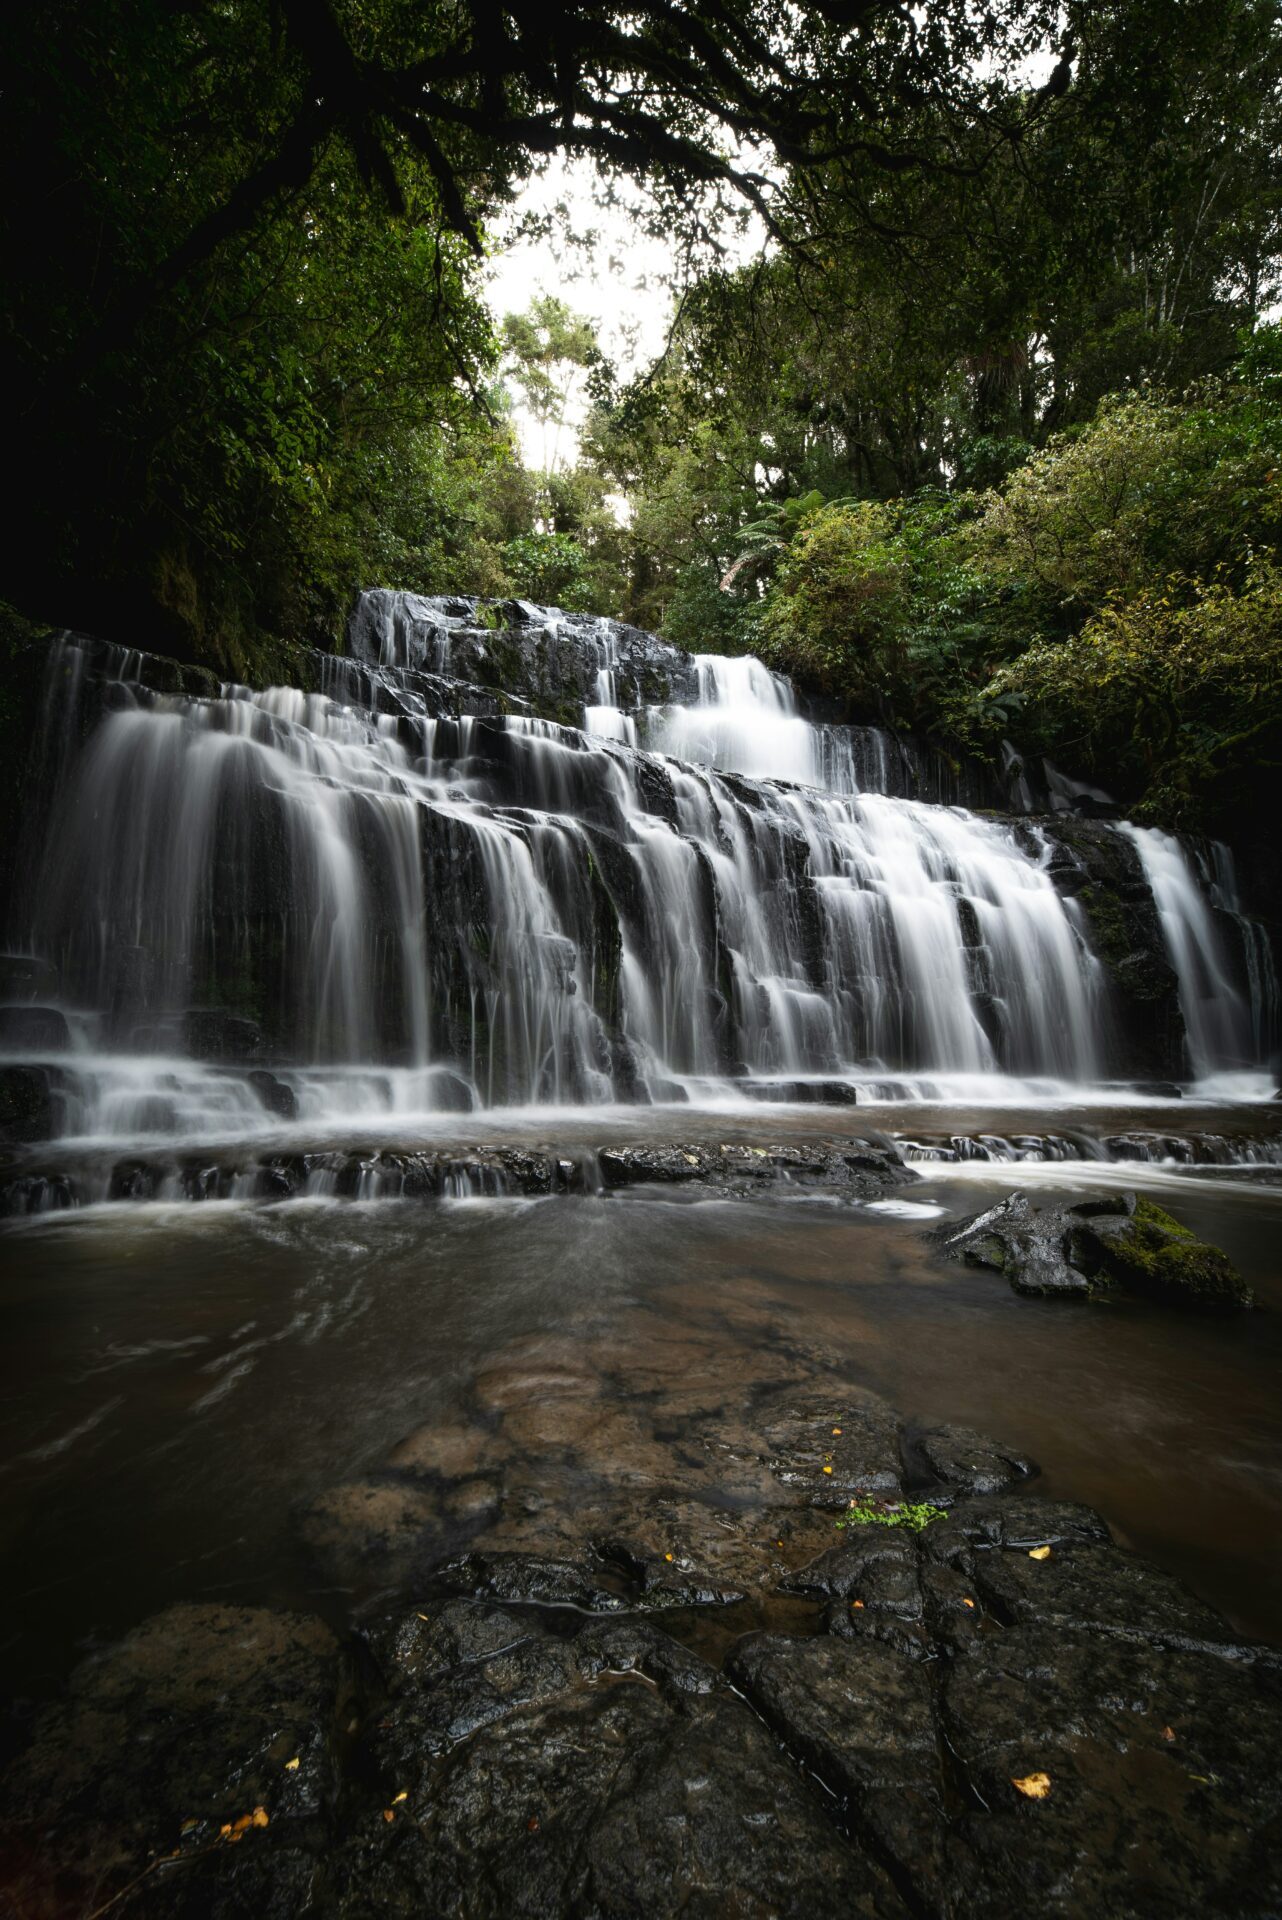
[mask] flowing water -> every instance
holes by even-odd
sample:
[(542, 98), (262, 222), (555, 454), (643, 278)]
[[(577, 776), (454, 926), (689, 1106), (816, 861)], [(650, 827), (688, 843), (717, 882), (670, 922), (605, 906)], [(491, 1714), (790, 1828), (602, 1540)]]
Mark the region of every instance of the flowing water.
[[(318, 663), (314, 689), (166, 691), (142, 657), (70, 639), (54, 652), (4, 973), (0, 1077), (31, 1122), (7, 1158), (5, 1439), (0, 1524), (12, 1616), (4, 1663), (13, 1690), (42, 1687), (83, 1646), (174, 1597), (294, 1598), (344, 1617), (374, 1597), (358, 1579), (330, 1592), (297, 1543), (293, 1521), (324, 1488), (367, 1470), (435, 1409), (474, 1410), (477, 1377), (522, 1340), (609, 1354), (618, 1403), (641, 1405), (658, 1362), (755, 1384), (820, 1352), (921, 1420), (962, 1420), (1030, 1450), (1045, 1466), (1047, 1491), (1095, 1501), (1126, 1536), (1178, 1568), (1250, 1630), (1282, 1638), (1277, 1318), (1196, 1326), (1150, 1309), (1021, 1301), (993, 1279), (937, 1264), (920, 1228), (1029, 1180), (1072, 1190), (1138, 1179), (1231, 1253), (1278, 1309), (1282, 1142), (1270, 1093), (1279, 1001), (1268, 940), (1240, 898), (1229, 852), (1136, 826), (1102, 827), (1160, 926), (1178, 1031), (1169, 1087), (1124, 1086), (1113, 986), (1053, 818), (982, 810), (978, 781), (877, 730), (812, 723), (788, 684), (755, 660), (676, 659), (681, 699), (642, 698), (627, 629), (580, 621), (572, 638), (586, 658), (577, 727), (479, 697), (470, 712), (435, 698), (433, 677), (455, 674), (472, 630), (452, 615), (427, 631), (383, 595), (362, 658)], [(760, 1142), (875, 1131), (895, 1137), (922, 1183), (868, 1208), (788, 1192), (736, 1201), (593, 1193), (595, 1154), (607, 1143)], [(544, 1144), (575, 1167), (576, 1197), (507, 1199), (487, 1145)], [(436, 1203), (408, 1202), (396, 1156), (429, 1149), (454, 1155)], [(546, 1462), (550, 1498), (575, 1498)]]

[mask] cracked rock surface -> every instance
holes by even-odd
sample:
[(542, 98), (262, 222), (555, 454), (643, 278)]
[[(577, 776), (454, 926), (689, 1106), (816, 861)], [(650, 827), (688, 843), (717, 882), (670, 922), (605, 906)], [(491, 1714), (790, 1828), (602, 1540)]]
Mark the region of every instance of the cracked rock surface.
[[(743, 1396), (675, 1365), (632, 1407), (610, 1400), (610, 1349), (586, 1342), (579, 1366), (516, 1346), (476, 1377), (474, 1418), (417, 1429), (372, 1476), (325, 1497), (301, 1521), (308, 1550), (338, 1566), (371, 1557), (406, 1597), (376, 1605), (345, 1635), (306, 1615), (220, 1605), (174, 1606), (83, 1663), (63, 1698), (39, 1714), (0, 1788), (0, 1911), (27, 1920), (112, 1911), (149, 1916), (468, 1916), (766, 1917), (1273, 1914), (1282, 1900), (1282, 1655), (1246, 1642), (1170, 1576), (1115, 1544), (1098, 1514), (1025, 1491), (1033, 1463), (967, 1428), (915, 1428), (865, 1388), (807, 1370)], [(529, 1450), (555, 1441), (583, 1499), (540, 1506)]]

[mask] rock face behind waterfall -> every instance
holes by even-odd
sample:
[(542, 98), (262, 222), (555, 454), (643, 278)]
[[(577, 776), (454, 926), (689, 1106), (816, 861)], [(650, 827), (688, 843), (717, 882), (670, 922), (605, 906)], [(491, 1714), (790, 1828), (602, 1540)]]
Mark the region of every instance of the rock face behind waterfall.
[(202, 671), (75, 636), (23, 654), (25, 799), (0, 960), (0, 1111), (12, 1136), (151, 1137), (480, 1106), (744, 1097), (846, 1099), (861, 1089), (943, 1096), (1006, 1075), (1021, 1083), (1174, 1080), (1268, 1062), (1277, 996), (1267, 940), (1239, 905), (1229, 859), (1071, 814), (1002, 816), (996, 781), (878, 730), (807, 718), (790, 685), (754, 660), (690, 655), (620, 623), (530, 606), (371, 592), (357, 602), (346, 657), (310, 655), (299, 687), (219, 687)]

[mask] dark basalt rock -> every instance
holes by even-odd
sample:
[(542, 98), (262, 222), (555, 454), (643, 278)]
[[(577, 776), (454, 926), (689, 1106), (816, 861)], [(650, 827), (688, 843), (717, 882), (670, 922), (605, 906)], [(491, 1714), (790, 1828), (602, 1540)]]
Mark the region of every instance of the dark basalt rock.
[(869, 1198), (916, 1178), (892, 1146), (859, 1140), (801, 1145), (775, 1145), (765, 1148), (731, 1145), (713, 1146), (695, 1144), (656, 1148), (606, 1148), (597, 1156), (602, 1180), (607, 1189), (641, 1184), (698, 1182), (733, 1192), (747, 1192), (783, 1180), (802, 1187), (848, 1192), (852, 1197)]
[(1086, 1298), (1091, 1290), (1087, 1276), (1071, 1265), (1067, 1257), (1067, 1226), (1060, 1210), (1039, 1208), (1026, 1193), (1015, 1193), (959, 1226), (953, 1223), (935, 1233), (949, 1257), (1004, 1275), (1018, 1293)]
[(1223, 1252), (1201, 1241), (1157, 1204), (1132, 1192), (1098, 1195), (1062, 1208), (1039, 1206), (1027, 1193), (1017, 1192), (968, 1220), (936, 1230), (932, 1237), (951, 1258), (1004, 1275), (1017, 1292), (1036, 1295), (1089, 1297), (1104, 1292), (1114, 1283), (1171, 1305), (1212, 1312), (1236, 1311), (1254, 1305), (1254, 1295)]
[(298, 1887), (294, 1846), (314, 1847), (323, 1810), (334, 1790), (341, 1672), (336, 1641), (321, 1621), (306, 1616), (221, 1605), (179, 1605), (149, 1620), (116, 1646), (88, 1660), (72, 1678), (67, 1699), (38, 1719), (31, 1744), (0, 1786), (0, 1876), (15, 1914), (42, 1916), (91, 1910), (106, 1888), (123, 1886), (151, 1862), (175, 1856), (163, 1874), (156, 1869), (147, 1910), (183, 1913), (202, 1910), (199, 1895), (189, 1904), (205, 1850), (219, 1847), (220, 1830), (261, 1809), (262, 1818), (233, 1852), (222, 1842), (228, 1868), (255, 1854), (246, 1877), (270, 1888), (280, 1911), (284, 1887)]
[(1138, 1198), (1129, 1216), (1090, 1217), (1070, 1231), (1073, 1261), (1097, 1283), (1106, 1278), (1164, 1301), (1216, 1312), (1233, 1311), (1252, 1306), (1254, 1295), (1223, 1252), (1201, 1241), (1148, 1198)]
[(620, 1612), (628, 1606), (620, 1580), (612, 1587), (581, 1564), (557, 1558), (518, 1553), (489, 1553), (475, 1552), (433, 1569), (432, 1580), (433, 1589), (508, 1602), (568, 1606), (592, 1612)]
[(852, 1106), (857, 1104), (857, 1090), (847, 1082), (838, 1080), (807, 1081), (746, 1079), (740, 1082), (741, 1091), (751, 1098), (767, 1102)]
[(563, 724), (578, 725), (584, 704), (593, 703), (599, 669), (611, 658), (620, 705), (630, 709), (693, 698), (697, 677), (692, 658), (680, 649), (625, 623), (520, 601), (490, 602), (467, 596), (426, 596), (375, 589), (360, 593), (348, 620), (347, 646), (352, 663), (396, 668), (417, 681), (426, 677), (463, 687), (490, 688), (536, 715)]
[(60, 986), (59, 970), (49, 961), (32, 955), (0, 953), (0, 995), (8, 1002), (30, 1003), (56, 997)]
[(224, 1064), (238, 1063), (254, 1059), (261, 1052), (262, 1034), (256, 1022), (220, 1008), (196, 1008), (187, 1011), (183, 1019), (183, 1038), (185, 1048), (194, 1058)]
[(61, 1082), (57, 1070), (38, 1066), (0, 1065), (0, 1140), (20, 1144), (28, 1144), (47, 1139), (56, 1132)]
[[(1136, 1653), (1095, 1633), (1017, 1627), (977, 1637), (941, 1677), (940, 1723), (972, 1808), (959, 1815), (950, 1858), (954, 1911), (999, 1920), (1013, 1913), (1152, 1915), (1264, 1915), (1276, 1911), (1282, 1891), (1276, 1722), (1279, 1694), (1274, 1676), (1180, 1653)], [(1013, 1783), (1043, 1773), (1050, 1779), (1045, 1799), (1029, 1801)]]
[(871, 1393), (858, 1402), (847, 1395), (818, 1398), (811, 1396), (789, 1397), (769, 1410), (761, 1422), (761, 1431), (770, 1448), (769, 1468), (783, 1486), (798, 1491), (814, 1506), (844, 1509), (857, 1494), (897, 1500), (904, 1492), (898, 1422), (890, 1407)]
[(941, 1913), (949, 1910), (945, 1779), (931, 1684), (925, 1667), (903, 1653), (868, 1638), (858, 1645), (828, 1638), (800, 1639), (760, 1633), (741, 1641), (728, 1660), (729, 1676), (789, 1748), (839, 1800), (849, 1831), (886, 1863), (913, 1910)]
[(297, 1097), (292, 1088), (265, 1069), (253, 1069), (247, 1076), (267, 1111), (282, 1119), (292, 1120), (297, 1118), (298, 1110)]
[(454, 1611), (440, 1640), (467, 1650), (459, 1664), (444, 1664), (441, 1650), (399, 1659), (388, 1675), (390, 1699), (366, 1741), (365, 1758), (386, 1803), (408, 1794), (391, 1823), (372, 1810), (336, 1864), (343, 1914), (354, 1917), (403, 1911), (538, 1916), (722, 1916), (899, 1915), (904, 1909), (877, 1864), (846, 1844), (756, 1717), (702, 1664), (638, 1622), (595, 1626), (567, 1642), (528, 1624), (506, 1630), (490, 1613), (471, 1626)]
[[(881, 1916), (1166, 1915), (1271, 1915), (1282, 1895), (1282, 1773), (1276, 1757), (1282, 1654), (1245, 1643), (1173, 1578), (1112, 1544), (1098, 1514), (1022, 1493), (962, 1498), (917, 1533), (894, 1496), (894, 1482), (946, 1467), (954, 1476), (1018, 1456), (963, 1429), (906, 1430), (881, 1400), (851, 1390), (770, 1392), (721, 1441), (721, 1498), (772, 1489), (765, 1511), (745, 1508), (746, 1531), (829, 1545), (790, 1572), (775, 1556), (758, 1560), (754, 1598), (775, 1616), (729, 1644), (722, 1672), (635, 1609), (713, 1599), (673, 1560), (599, 1531), (595, 1512), (542, 1515), (554, 1551), (510, 1551), (482, 1544), (442, 1560), (437, 1515), (462, 1511), (469, 1488), (493, 1488), (520, 1435), (564, 1429), (585, 1449), (602, 1419), (615, 1461), (629, 1416), (594, 1386), (589, 1369), (529, 1355), (478, 1376), (477, 1399), (500, 1423), (437, 1421), (407, 1439), (384, 1475), (340, 1489), (310, 1519), (363, 1534), (381, 1580), (401, 1540), (437, 1539), (436, 1565), (409, 1574), (415, 1601), (369, 1620), (349, 1661), (317, 1620), (217, 1605), (172, 1608), (84, 1665), (0, 1784), (0, 1868), (15, 1916), (52, 1920), (120, 1896), (150, 1918), (381, 1920), (388, 1914), (575, 1916), (577, 1920)], [(660, 1490), (639, 1429), (639, 1475), (624, 1497), (637, 1534), (653, 1524), (677, 1540), (695, 1488)], [(888, 1491), (864, 1496), (881, 1518), (833, 1525), (825, 1465)], [(808, 1600), (824, 1609), (799, 1635), (778, 1630)], [(682, 1444), (687, 1477), (699, 1444), (693, 1429)], [(1020, 1790), (1045, 1775), (1043, 1798)]]
[(920, 1465), (925, 1480), (939, 1484), (932, 1488), (932, 1497), (1002, 1493), (1038, 1472), (1035, 1462), (1002, 1447), (969, 1429), (948, 1425), (916, 1434), (911, 1443), (912, 1462)]
[(59, 1009), (47, 1006), (20, 1004), (0, 1006), (0, 1049), (39, 1054), (66, 1051), (70, 1045), (70, 1034), (65, 1014)]
[(1061, 815), (1040, 824), (1053, 846), (1049, 871), (1061, 892), (1076, 900), (1089, 928), (1092, 947), (1105, 969), (1111, 999), (1109, 1053), (1115, 1069), (1131, 1080), (1178, 1081), (1186, 1072), (1183, 1019), (1179, 1009), (1177, 982), (1167, 951), (1157, 910), (1133, 843), (1104, 822)]

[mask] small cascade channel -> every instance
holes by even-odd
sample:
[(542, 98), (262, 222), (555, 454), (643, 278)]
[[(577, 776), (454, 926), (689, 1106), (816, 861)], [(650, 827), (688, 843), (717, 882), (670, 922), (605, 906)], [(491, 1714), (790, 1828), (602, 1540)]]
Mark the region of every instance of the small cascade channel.
[[(471, 1111), (912, 1100), (1115, 1100), (1128, 1073), (1126, 1011), (1090, 913), (1082, 857), (1049, 816), (999, 816), (955, 803), (969, 779), (887, 733), (808, 719), (791, 685), (755, 659), (683, 655), (617, 624), (525, 608), (521, 645), (476, 626), (472, 604), (370, 594), (360, 607), (349, 658), (317, 657), (313, 687), (176, 686), (145, 656), (68, 636), (50, 655), (30, 858), (16, 885), (0, 986), (0, 1066), (15, 1139), (102, 1152), (268, 1142), (290, 1128), (320, 1144)], [(1170, 1044), (1150, 1076), (1247, 1096), (1267, 1092), (1278, 1000), (1268, 940), (1239, 903), (1227, 849), (1191, 850), (1170, 834), (1092, 822), (1092, 833), (1153, 909), (1171, 971)], [(495, 683), (532, 662), (579, 724), (548, 719)]]

